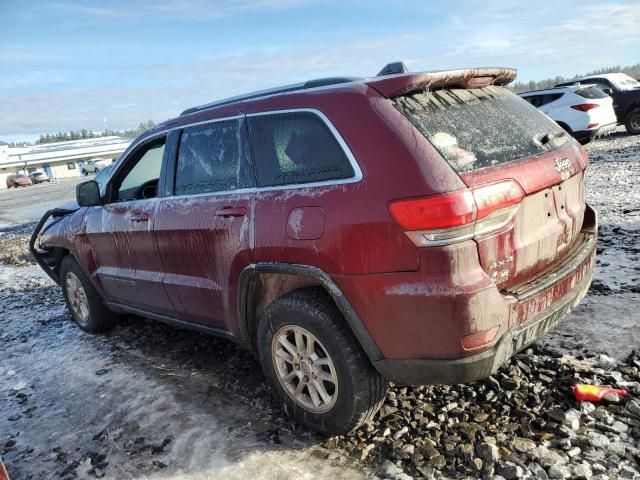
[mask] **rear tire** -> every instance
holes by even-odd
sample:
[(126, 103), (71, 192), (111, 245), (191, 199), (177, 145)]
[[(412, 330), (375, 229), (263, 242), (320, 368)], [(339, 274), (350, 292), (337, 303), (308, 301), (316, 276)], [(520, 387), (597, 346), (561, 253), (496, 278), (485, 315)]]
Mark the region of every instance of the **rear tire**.
[(118, 315), (105, 307), (99, 294), (75, 259), (69, 255), (62, 260), (60, 268), (60, 281), (66, 303), (73, 319), (80, 328), (90, 333), (102, 333), (114, 327), (118, 319)]
[(640, 108), (636, 108), (627, 114), (625, 121), (625, 127), (628, 133), (633, 134), (640, 134)]
[(88, 174), (87, 170), (85, 170), (83, 169), (81, 173), (82, 173), (83, 176), (88, 176)]
[(383, 402), (386, 390), (386, 381), (374, 368), (346, 325), (342, 316), (331, 300), (322, 290), (315, 288), (305, 288), (288, 293), (269, 305), (260, 320), (257, 335), (258, 356), (266, 378), (287, 413), (304, 426), (326, 435), (339, 435), (351, 432), (373, 417)]

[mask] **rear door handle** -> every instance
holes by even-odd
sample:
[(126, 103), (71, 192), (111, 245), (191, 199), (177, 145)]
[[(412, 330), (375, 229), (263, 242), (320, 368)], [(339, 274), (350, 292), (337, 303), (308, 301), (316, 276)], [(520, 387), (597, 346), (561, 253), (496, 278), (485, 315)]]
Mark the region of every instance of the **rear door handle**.
[(243, 217), (246, 213), (246, 207), (224, 207), (224, 208), (217, 210), (215, 213), (216, 216), (231, 217)]
[(145, 222), (149, 221), (150, 217), (151, 216), (147, 213), (143, 212), (134, 212), (130, 217), (130, 221), (135, 222)]

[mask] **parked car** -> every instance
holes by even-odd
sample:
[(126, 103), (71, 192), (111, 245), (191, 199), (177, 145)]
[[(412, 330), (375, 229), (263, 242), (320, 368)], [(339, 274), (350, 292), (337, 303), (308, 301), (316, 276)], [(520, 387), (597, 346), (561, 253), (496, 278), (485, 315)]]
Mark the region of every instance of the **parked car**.
[(101, 169), (106, 167), (106, 166), (110, 165), (110, 161), (102, 159), (93, 159), (85, 162), (81, 162), (80, 165), (81, 173), (85, 176), (92, 174), (97, 174)]
[(257, 354), (265, 376), (289, 415), (310, 428), (326, 434), (348, 433), (373, 416), (383, 401), (387, 381), (409, 385), (471, 382), (489, 376), (512, 355), (530, 345), (558, 323), (587, 293), (594, 264), (597, 226), (595, 213), (585, 202), (586, 151), (559, 126), (505, 87), (517, 75), (513, 69), (482, 68), (423, 73), (403, 73), (364, 79), (342, 78), (321, 79), (192, 108), (138, 137), (109, 172), (105, 182), (87, 181), (77, 185), (77, 207), (49, 211), (35, 229), (29, 246), (41, 267), (60, 285), (73, 319), (86, 332), (103, 332), (115, 326), (119, 313), (130, 313), (232, 339)]
[(7, 188), (18, 187), (24, 187), (32, 185), (30, 178), (22, 174), (15, 174), (7, 176), (6, 181)]
[(36, 184), (45, 182), (49, 182), (51, 181), (49, 177), (45, 172), (41, 171), (37, 171), (29, 174), (29, 178), (33, 184)]
[(519, 95), (559, 124), (564, 129), (576, 138), (580, 143), (585, 144), (594, 138), (611, 132), (617, 128), (617, 120), (612, 104), (611, 97), (593, 85), (572, 85), (564, 87), (558, 87), (520, 93)]
[(623, 73), (610, 73), (579, 78), (572, 81), (559, 84), (556, 86), (564, 86), (577, 83), (584, 84), (595, 85), (613, 98), (613, 107), (617, 116), (618, 124), (624, 125), (628, 133), (635, 134), (640, 134), (640, 81), (637, 80)]

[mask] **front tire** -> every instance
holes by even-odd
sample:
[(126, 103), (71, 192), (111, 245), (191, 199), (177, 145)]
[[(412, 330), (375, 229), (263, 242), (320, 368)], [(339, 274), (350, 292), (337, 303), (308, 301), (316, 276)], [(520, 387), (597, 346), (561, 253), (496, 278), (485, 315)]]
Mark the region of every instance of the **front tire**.
[(82, 173), (83, 176), (88, 176), (88, 171), (83, 169), (81, 173)]
[(74, 258), (68, 255), (62, 260), (60, 268), (60, 280), (65, 300), (68, 308), (74, 321), (78, 324), (80, 328), (90, 333), (102, 333), (114, 327), (117, 322), (118, 315), (105, 307), (98, 292), (85, 274), (80, 266)]
[(625, 127), (628, 133), (633, 134), (640, 134), (640, 108), (636, 108), (627, 114), (625, 121)]
[(374, 368), (346, 325), (342, 316), (331, 300), (321, 289), (305, 288), (286, 294), (269, 305), (260, 320), (257, 333), (258, 355), (266, 378), (287, 413), (303, 425), (322, 434), (331, 435), (348, 434), (372, 418), (384, 400), (387, 383)]

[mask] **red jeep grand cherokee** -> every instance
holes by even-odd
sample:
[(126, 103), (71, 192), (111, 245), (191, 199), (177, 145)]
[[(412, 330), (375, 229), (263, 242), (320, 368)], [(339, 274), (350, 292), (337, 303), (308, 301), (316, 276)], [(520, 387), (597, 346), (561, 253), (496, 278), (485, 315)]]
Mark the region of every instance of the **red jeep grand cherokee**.
[(596, 245), (596, 214), (585, 202), (586, 151), (556, 124), (504, 87), (517, 73), (500, 67), (439, 72), (390, 74), (367, 79), (337, 78), (318, 80), (196, 107), (146, 132), (131, 145), (101, 184), (91, 181), (78, 184), (76, 208), (48, 212), (35, 230), (30, 247), (42, 267), (60, 284), (74, 320), (87, 332), (102, 332), (114, 326), (119, 313), (134, 314), (229, 338), (256, 352), (267, 379), (291, 416), (312, 429), (331, 434), (350, 432), (373, 416), (384, 398), (387, 379), (398, 384), (462, 383), (488, 377), (508, 358), (542, 336), (580, 301), (590, 285)]

